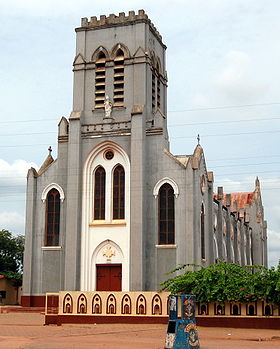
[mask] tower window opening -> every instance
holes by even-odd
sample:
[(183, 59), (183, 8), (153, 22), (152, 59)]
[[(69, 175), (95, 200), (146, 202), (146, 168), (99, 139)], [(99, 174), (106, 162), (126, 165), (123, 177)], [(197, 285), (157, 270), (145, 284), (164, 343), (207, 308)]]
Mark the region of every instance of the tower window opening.
[(161, 85), (159, 71), (159, 66), (157, 69), (157, 75), (158, 73), (157, 78), (157, 108), (159, 108), (160, 110), (161, 104)]
[(156, 79), (154, 71), (152, 73), (152, 111), (155, 111), (156, 105)]
[(118, 107), (122, 107), (124, 104), (124, 55), (123, 50), (119, 49), (114, 60), (114, 106)]
[(104, 53), (100, 51), (98, 58), (95, 63), (96, 64), (95, 75), (95, 108), (104, 108), (105, 92), (106, 72), (105, 67), (106, 61), (106, 57)]
[(201, 259), (205, 259), (205, 213), (204, 206), (202, 203), (201, 208), (200, 216), (201, 230)]

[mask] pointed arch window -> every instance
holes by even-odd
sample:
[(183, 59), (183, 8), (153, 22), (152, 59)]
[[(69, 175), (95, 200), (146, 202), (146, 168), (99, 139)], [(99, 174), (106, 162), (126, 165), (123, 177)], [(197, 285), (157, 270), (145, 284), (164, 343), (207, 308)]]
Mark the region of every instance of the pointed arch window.
[(114, 169), (113, 176), (113, 219), (124, 219), (125, 217), (125, 173), (124, 168), (120, 165), (119, 165)]
[(159, 190), (159, 215), (158, 213), (159, 219), (159, 244), (175, 244), (175, 221), (174, 198), (174, 191), (171, 185), (167, 183), (164, 183)]
[(205, 259), (205, 211), (203, 203), (201, 206), (200, 218), (201, 236), (201, 259)]
[(94, 220), (104, 220), (105, 218), (105, 192), (106, 174), (104, 168), (100, 165), (96, 170), (94, 176)]
[(124, 105), (124, 52), (119, 48), (116, 53), (116, 56), (114, 60), (114, 106), (121, 107)]
[(60, 215), (60, 194), (57, 189), (51, 189), (47, 195), (46, 206), (46, 217), (45, 240), (45, 246), (58, 246), (59, 244), (59, 237)]
[(95, 108), (104, 108), (105, 94), (106, 72), (105, 69), (106, 57), (102, 50), (99, 54), (97, 59), (95, 63), (96, 64), (95, 73)]

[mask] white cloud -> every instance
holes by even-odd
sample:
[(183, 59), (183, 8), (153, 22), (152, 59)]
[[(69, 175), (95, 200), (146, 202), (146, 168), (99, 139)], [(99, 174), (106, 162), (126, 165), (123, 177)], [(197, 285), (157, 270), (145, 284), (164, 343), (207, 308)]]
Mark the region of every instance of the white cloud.
[(25, 186), (27, 173), (29, 168), (33, 167), (37, 168), (36, 164), (32, 162), (28, 162), (24, 160), (16, 160), (11, 164), (2, 159), (0, 159), (0, 184), (1, 190), (2, 190), (8, 187), (14, 188), (16, 186)]
[(17, 212), (7, 211), (3, 211), (5, 212), (0, 212), (0, 230), (5, 229), (10, 231), (14, 234), (24, 234), (24, 229), (25, 219), (23, 215)]
[(252, 58), (246, 53), (241, 51), (231, 51), (225, 56), (226, 66), (220, 73), (217, 79), (216, 83), (218, 87), (221, 91), (227, 98), (233, 102), (237, 103), (241, 103), (244, 101), (251, 101), (256, 99), (262, 96), (264, 92), (267, 87), (267, 83), (261, 80), (257, 71), (254, 71)]
[(269, 250), (268, 256), (268, 260), (269, 266), (277, 266), (280, 259), (280, 232), (278, 232), (271, 230), (268, 229), (268, 252)]
[(25, 201), (25, 193), (27, 172), (30, 167), (37, 167), (36, 164), (22, 160), (17, 160), (10, 164), (2, 159), (0, 159), (0, 225), (0, 229), (6, 229), (16, 234), (24, 234), (24, 223)]

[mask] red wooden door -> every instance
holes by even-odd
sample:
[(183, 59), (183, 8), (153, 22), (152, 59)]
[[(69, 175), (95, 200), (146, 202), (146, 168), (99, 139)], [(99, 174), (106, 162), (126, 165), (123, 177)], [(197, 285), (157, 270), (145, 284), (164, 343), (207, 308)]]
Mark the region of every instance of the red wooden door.
[(120, 265), (97, 265), (96, 268), (96, 290), (99, 291), (121, 291), (122, 289), (122, 266)]

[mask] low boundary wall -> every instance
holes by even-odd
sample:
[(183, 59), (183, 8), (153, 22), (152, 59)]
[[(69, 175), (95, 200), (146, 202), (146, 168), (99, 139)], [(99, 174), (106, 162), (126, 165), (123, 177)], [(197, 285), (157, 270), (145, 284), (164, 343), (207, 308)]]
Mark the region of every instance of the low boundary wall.
[[(45, 320), (45, 324), (55, 324), (60, 325), (64, 323), (159, 323), (168, 324), (168, 300), (169, 292), (98, 292), (62, 291), (58, 293), (46, 293)], [(196, 314), (197, 322), (197, 326), (218, 327), (257, 328), (280, 329), (280, 310), (279, 306), (262, 302), (256, 302), (243, 304), (234, 302), (225, 304), (215, 303), (210, 304), (202, 303), (197, 303)]]
[(125, 323), (167, 323), (168, 319), (168, 314), (167, 310), (168, 306), (168, 292), (80, 292), (76, 291), (68, 292), (62, 291), (58, 293), (46, 293), (45, 324), (50, 324), (55, 323), (59, 325), (63, 323), (112, 323), (116, 322)]

